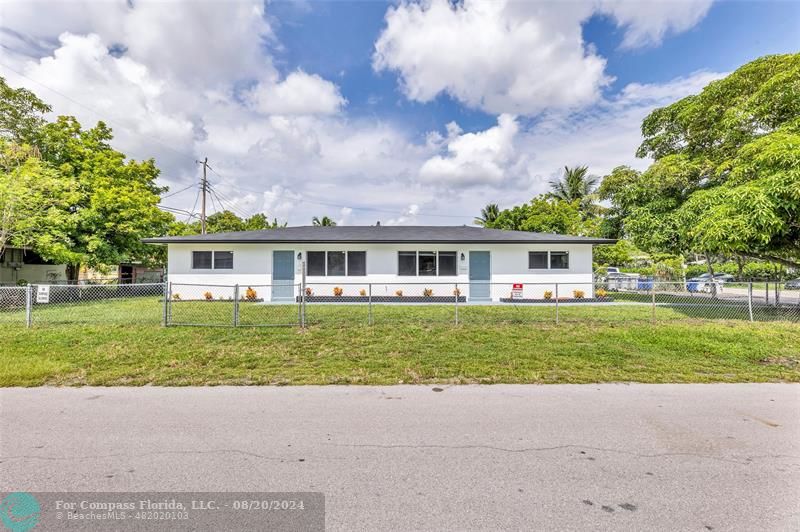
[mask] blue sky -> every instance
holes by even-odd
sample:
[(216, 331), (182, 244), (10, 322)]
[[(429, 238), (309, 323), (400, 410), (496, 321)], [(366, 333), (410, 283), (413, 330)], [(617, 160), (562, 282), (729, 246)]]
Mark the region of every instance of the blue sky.
[[(336, 80), (348, 102), (351, 114), (375, 116), (399, 121), (422, 133), (455, 119), (467, 132), (484, 129), (495, 123), (495, 116), (465, 106), (443, 94), (425, 105), (406, 101), (398, 87), (396, 76), (389, 73), (375, 73), (371, 64), (374, 43), (383, 29), (386, 10), (393, 2), (352, 2), (346, 1), (306, 3), (284, 1), (271, 4), (270, 13), (277, 19), (276, 32), (283, 48), (275, 53), (279, 65), (285, 72), (300, 68)], [(605, 15), (593, 15), (583, 26), (583, 35), (608, 61), (606, 71), (616, 79), (605, 93), (613, 94), (629, 83), (657, 83), (688, 75), (699, 70), (726, 72), (762, 55), (800, 51), (800, 2), (765, 2), (727, 1), (713, 4), (704, 19), (691, 30), (667, 38), (661, 44), (634, 51), (620, 49), (624, 33)]]
[(653, 109), (699, 91), (709, 82), (762, 55), (799, 51), (800, 6), (799, 2), (588, 0), (561, 2), (462, 1), (382, 2), (224, 0), (199, 2), (45, 0), (11, 1), (0, 6), (0, 73), (14, 86), (28, 86), (54, 107), (54, 114), (74, 114), (87, 126), (102, 118), (115, 129), (115, 146), (135, 159), (154, 157), (162, 171), (161, 182), (175, 192), (164, 204), (195, 213), (199, 169), (193, 160), (208, 157), (214, 169), (212, 180), (219, 194), (212, 208), (229, 208), (244, 216), (260, 211), (294, 224), (308, 223), (312, 216), (328, 215), (342, 223), (436, 224), (469, 222), (489, 200), (510, 207), (545, 191), (564, 165), (586, 164), (599, 177), (621, 163), (644, 169), (649, 161), (634, 158), (641, 120)]

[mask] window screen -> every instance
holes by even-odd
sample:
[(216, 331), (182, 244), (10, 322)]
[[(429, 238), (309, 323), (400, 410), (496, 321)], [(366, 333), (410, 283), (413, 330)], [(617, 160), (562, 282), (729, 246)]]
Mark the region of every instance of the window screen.
[(345, 276), (345, 252), (341, 251), (329, 251), (327, 254), (327, 276)]
[(412, 276), (416, 275), (416, 252), (400, 251), (398, 254), (398, 275), (405, 276)]
[(212, 251), (192, 251), (192, 269), (212, 269)]
[(551, 269), (569, 269), (569, 257), (567, 252), (552, 251), (550, 254), (550, 265)]
[(420, 276), (436, 276), (436, 252), (424, 252), (422, 251), (418, 253), (418, 271)]
[(438, 257), (439, 262), (438, 267), (438, 274), (441, 276), (455, 276), (457, 273), (456, 258), (457, 252), (439, 252)]
[(535, 250), (534, 252), (529, 252), (529, 269), (548, 269), (548, 253), (545, 251), (540, 252)]
[(229, 251), (215, 251), (214, 254), (214, 269), (233, 269), (233, 252)]
[(347, 272), (348, 276), (366, 276), (366, 251), (349, 251), (347, 254)]
[(307, 275), (312, 276), (325, 276), (325, 251), (309, 251), (307, 254)]

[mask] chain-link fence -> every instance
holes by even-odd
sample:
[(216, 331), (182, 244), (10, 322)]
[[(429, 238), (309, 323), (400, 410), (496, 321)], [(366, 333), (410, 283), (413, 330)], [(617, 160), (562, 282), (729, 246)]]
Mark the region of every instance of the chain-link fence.
[(165, 321), (167, 325), (227, 326), (288, 326), (301, 324), (302, 301), (299, 284), (267, 285), (206, 285), (170, 283), (167, 288), (167, 299), (165, 307)]
[(639, 280), (636, 284), (602, 283), (513, 283), (467, 282), (463, 283), (413, 282), (312, 283), (261, 285), (208, 285), (172, 283), (98, 285), (33, 285), (25, 287), (0, 287), (0, 324), (39, 326), (50, 324), (161, 324), (168, 326), (354, 326), (380, 324), (408, 324), (415, 325), (456, 324), (475, 325), (499, 323), (533, 324), (537, 323), (592, 322), (642, 323), (687, 320), (800, 321), (800, 291), (753, 284), (658, 282)]

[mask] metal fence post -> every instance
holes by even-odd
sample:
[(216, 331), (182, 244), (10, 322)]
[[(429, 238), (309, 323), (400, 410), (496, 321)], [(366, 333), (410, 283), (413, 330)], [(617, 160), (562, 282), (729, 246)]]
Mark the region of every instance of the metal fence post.
[(306, 326), (306, 264), (305, 260), (301, 261), (301, 266), (300, 305), (301, 306), (300, 313), (300, 325), (303, 330)]
[(172, 319), (172, 281), (165, 283), (166, 287), (166, 313), (165, 326), (170, 326)]
[(651, 286), (652, 306), (652, 314), (651, 319), (652, 323), (655, 323), (656, 319), (656, 305), (655, 286), (655, 282), (653, 282)]
[(775, 281), (775, 289), (774, 293), (775, 297), (774, 296), (775, 306), (778, 307), (779, 305), (780, 301), (779, 281)]
[(457, 284), (456, 282), (454, 291), (455, 305), (455, 325), (458, 325), (459, 323), (458, 306), (460, 293), (458, 287), (458, 282)]
[(32, 298), (33, 290), (33, 286), (30, 284), (26, 284), (26, 327), (30, 328), (32, 324), (32, 312), (33, 296)]
[(239, 294), (240, 290), (239, 284), (234, 284), (234, 294), (233, 317), (233, 326), (238, 328), (239, 322)]
[(748, 304), (749, 318), (750, 322), (754, 322), (753, 313), (753, 283), (751, 280), (748, 285)]
[(373, 325), (372, 299), (372, 283), (368, 283), (368, 324), (369, 326)]
[(556, 320), (556, 324), (560, 323), (559, 322), (559, 298), (558, 283), (555, 283), (555, 306)]
[(165, 327), (168, 325), (168, 307), (169, 303), (168, 284), (163, 282), (163, 289), (162, 293), (164, 298), (163, 307), (162, 326)]

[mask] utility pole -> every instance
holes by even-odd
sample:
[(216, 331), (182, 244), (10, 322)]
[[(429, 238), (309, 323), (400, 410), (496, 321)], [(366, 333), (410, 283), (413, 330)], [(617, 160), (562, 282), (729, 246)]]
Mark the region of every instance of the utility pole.
[(199, 164), (203, 164), (203, 177), (201, 183), (202, 200), (201, 203), (201, 234), (206, 234), (206, 194), (208, 189), (207, 174), (208, 163), (207, 165), (208, 158), (206, 156), (203, 161), (195, 161)]

